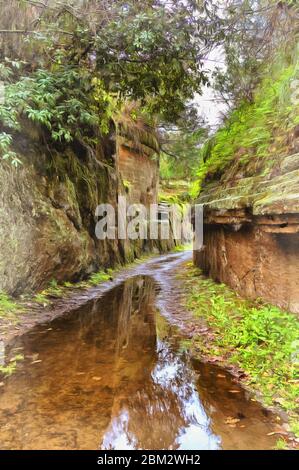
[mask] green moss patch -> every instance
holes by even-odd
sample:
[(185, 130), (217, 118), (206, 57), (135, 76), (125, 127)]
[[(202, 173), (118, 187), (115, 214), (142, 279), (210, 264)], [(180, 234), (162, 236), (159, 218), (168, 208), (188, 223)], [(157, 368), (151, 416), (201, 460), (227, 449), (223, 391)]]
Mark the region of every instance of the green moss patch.
[(15, 371), (19, 362), (23, 360), (24, 360), (24, 356), (22, 354), (18, 354), (11, 358), (8, 364), (6, 365), (0, 366), (0, 374), (2, 374), (6, 377), (12, 375)]
[(19, 313), (24, 312), (24, 307), (22, 306), (17, 302), (12, 299), (9, 295), (4, 292), (0, 291), (0, 318), (2, 317), (6, 317), (10, 319), (12, 319), (16, 317)]

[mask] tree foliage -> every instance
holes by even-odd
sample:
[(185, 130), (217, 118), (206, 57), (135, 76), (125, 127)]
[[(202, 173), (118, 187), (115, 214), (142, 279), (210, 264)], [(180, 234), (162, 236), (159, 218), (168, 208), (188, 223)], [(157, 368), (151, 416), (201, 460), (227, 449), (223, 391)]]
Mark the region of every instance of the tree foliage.
[[(109, 130), (108, 122), (115, 110), (119, 109), (126, 100), (133, 100), (139, 103), (148, 116), (158, 116), (161, 122), (174, 123), (183, 113), (188, 102), (207, 80), (201, 59), (210, 40), (217, 37), (218, 20), (209, 16), (201, 16), (206, 3), (191, 0), (175, 1), (146, 0), (142, 3), (134, 0), (98, 1), (56, 1), (14, 0), (9, 5), (1, 0), (2, 15), (0, 22), (1, 65), (2, 77), (9, 85), (6, 90), (6, 102), (0, 112), (3, 127), (17, 127), (19, 117), (23, 115), (47, 128), (53, 139), (67, 142), (79, 136), (83, 140), (90, 135), (85, 128), (98, 126), (103, 134)], [(24, 47), (20, 49), (20, 37)], [(17, 70), (13, 63), (19, 65)]]
[(207, 129), (203, 126), (192, 132), (181, 130), (168, 133), (166, 142), (162, 147), (162, 151), (160, 163), (160, 172), (162, 179), (168, 180), (177, 179), (187, 180), (195, 178), (198, 168), (200, 149), (207, 135)]
[(225, 23), (230, 27), (230, 33), (226, 34), (222, 44), (226, 65), (224, 69), (218, 67), (214, 75), (214, 86), (219, 98), (231, 107), (237, 106), (242, 101), (252, 102), (255, 88), (268, 72), (268, 65), (272, 63), (273, 57), (279, 49), (287, 54), (293, 49), (299, 33), (299, 10), (297, 2), (292, 0), (284, 0), (280, 1), (272, 0), (227, 0), (223, 3), (224, 7)]

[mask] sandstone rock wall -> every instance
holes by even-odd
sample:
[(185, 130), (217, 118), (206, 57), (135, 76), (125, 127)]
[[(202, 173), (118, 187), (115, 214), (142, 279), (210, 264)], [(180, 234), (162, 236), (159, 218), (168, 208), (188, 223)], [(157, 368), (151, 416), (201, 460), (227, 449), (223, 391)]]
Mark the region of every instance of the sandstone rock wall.
[(157, 159), (157, 155), (153, 152), (134, 148), (134, 145), (127, 141), (122, 140), (118, 145), (117, 160), (117, 166), (123, 182), (125, 190), (125, 194), (129, 204), (133, 203), (137, 201), (148, 207), (152, 204), (157, 204), (159, 176), (159, 169)]
[[(16, 169), (10, 163), (0, 160), (0, 290), (17, 295), (22, 293), (35, 291), (45, 287), (52, 278), (59, 282), (80, 280), (101, 267), (107, 267), (125, 261), (130, 261), (144, 250), (152, 248), (143, 241), (129, 242), (114, 240), (99, 241), (95, 235), (95, 210), (99, 203), (110, 203), (117, 207), (118, 193), (126, 194), (123, 180), (132, 174), (123, 173), (124, 164), (118, 169), (115, 145), (110, 142), (103, 144), (96, 155), (91, 154), (77, 142), (65, 148), (50, 150), (43, 135), (35, 129), (24, 128), (22, 134), (15, 136), (14, 145), (23, 163)], [(134, 192), (131, 197), (132, 202), (143, 202), (145, 194), (155, 200), (157, 196), (158, 161), (148, 161), (143, 154), (128, 151), (126, 157), (134, 177)], [(148, 180), (150, 187), (148, 192)]]
[(202, 268), (205, 273), (218, 281), (227, 283), (242, 295), (251, 298), (260, 298), (294, 312), (299, 312), (299, 154), (275, 158), (269, 168), (265, 167), (266, 162), (259, 162), (259, 166), (254, 168), (247, 166), (241, 170), (237, 163), (226, 170), (219, 181), (212, 181), (204, 187), (198, 202), (204, 204), (204, 246), (202, 250), (194, 253), (195, 263)]
[[(118, 138), (117, 163), (117, 167), (119, 172), (121, 185), (119, 192), (126, 197), (127, 204), (141, 203), (148, 209), (148, 218), (150, 215), (149, 209), (151, 204), (158, 204), (159, 174), (159, 164), (157, 154), (150, 148), (142, 144), (137, 147), (133, 142), (127, 139)], [(161, 234), (161, 225), (159, 228), (160, 237), (156, 240), (151, 240), (148, 229), (148, 239), (136, 241), (134, 244), (135, 251), (151, 251), (166, 252), (174, 248), (176, 244), (180, 244), (181, 240), (174, 240), (171, 224), (170, 227), (170, 237), (167, 239), (162, 239)], [(124, 249), (126, 253), (132, 249), (132, 243), (124, 242)]]

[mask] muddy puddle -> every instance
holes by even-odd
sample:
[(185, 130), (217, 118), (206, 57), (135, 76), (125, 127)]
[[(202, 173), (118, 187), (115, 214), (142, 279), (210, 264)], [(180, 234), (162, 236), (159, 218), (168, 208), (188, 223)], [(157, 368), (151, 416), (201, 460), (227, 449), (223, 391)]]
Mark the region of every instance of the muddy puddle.
[(277, 437), (269, 435), (274, 427), (274, 417), (264, 410), (239, 387), (227, 373), (215, 366), (193, 362), (184, 351), (184, 340), (173, 325), (158, 310), (157, 296), (162, 295), (152, 277), (139, 275), (126, 280), (106, 293), (101, 298), (91, 300), (76, 310), (47, 324), (35, 328), (6, 347), (5, 354), (7, 361), (17, 354), (23, 354), (24, 358), (13, 375), (3, 380), (0, 390), (0, 449), (237, 449), (270, 449), (275, 443)]

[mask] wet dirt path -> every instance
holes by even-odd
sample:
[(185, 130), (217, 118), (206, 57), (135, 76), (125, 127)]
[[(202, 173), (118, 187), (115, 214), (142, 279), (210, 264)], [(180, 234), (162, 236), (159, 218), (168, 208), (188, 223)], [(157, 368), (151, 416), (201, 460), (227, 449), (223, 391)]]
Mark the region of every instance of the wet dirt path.
[(252, 400), (227, 372), (214, 365), (192, 360), (184, 351), (184, 323), (189, 321), (179, 302), (180, 291), (173, 274), (180, 264), (190, 259), (191, 254), (186, 252), (152, 259), (122, 273), (114, 280), (79, 294), (71, 300), (56, 306), (55, 316), (8, 343), (4, 349), (7, 362), (15, 355), (22, 353), (24, 357), (15, 374), (3, 380), (0, 389), (0, 449), (261, 449), (270, 449), (275, 443), (277, 437), (270, 435), (275, 425), (275, 417)]

